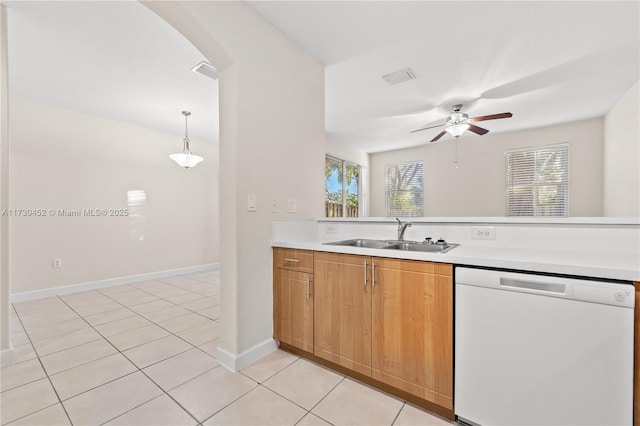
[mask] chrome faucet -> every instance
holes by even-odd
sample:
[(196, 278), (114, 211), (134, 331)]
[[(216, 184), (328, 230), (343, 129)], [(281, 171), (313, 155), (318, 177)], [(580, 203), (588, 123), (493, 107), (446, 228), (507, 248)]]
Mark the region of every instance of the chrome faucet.
[(400, 219), (396, 217), (396, 219), (398, 222), (398, 231), (397, 240), (400, 241), (404, 241), (404, 234), (406, 230), (407, 227), (411, 227), (412, 223), (411, 222), (407, 222), (403, 223)]

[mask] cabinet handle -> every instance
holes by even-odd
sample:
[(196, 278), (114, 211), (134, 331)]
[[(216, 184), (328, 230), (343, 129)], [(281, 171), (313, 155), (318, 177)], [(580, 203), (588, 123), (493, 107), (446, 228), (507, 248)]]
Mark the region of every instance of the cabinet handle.
[(309, 299), (310, 297), (310, 279), (308, 276), (306, 279), (306, 298)]
[(301, 261), (298, 259), (284, 258), (285, 263), (286, 262), (291, 262), (298, 263)]
[(364, 261), (364, 281), (363, 286), (366, 287), (367, 283), (367, 266), (368, 266), (366, 261)]
[(372, 288), (375, 287), (376, 280), (375, 277), (375, 261), (372, 261)]

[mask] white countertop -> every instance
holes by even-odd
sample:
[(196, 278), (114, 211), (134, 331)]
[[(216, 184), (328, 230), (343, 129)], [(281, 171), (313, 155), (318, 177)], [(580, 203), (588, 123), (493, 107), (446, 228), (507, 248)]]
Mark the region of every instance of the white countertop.
[(498, 247), (491, 247), (468, 244), (463, 244), (446, 253), (427, 253), (330, 245), (326, 245), (317, 240), (305, 241), (272, 241), (272, 247), (280, 247), (382, 257), (396, 258), (476, 266), (511, 269), (524, 271), (541, 272), (608, 279), (632, 281), (640, 281), (640, 258), (636, 255), (588, 252)]

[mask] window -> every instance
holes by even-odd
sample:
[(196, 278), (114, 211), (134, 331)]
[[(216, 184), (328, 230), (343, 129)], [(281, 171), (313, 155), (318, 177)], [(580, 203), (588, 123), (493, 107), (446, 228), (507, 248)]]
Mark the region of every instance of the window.
[(423, 184), (424, 180), (423, 175), (423, 161), (405, 163), (386, 166), (386, 216), (391, 217), (418, 217), (423, 216), (423, 201), (424, 197)]
[(568, 216), (568, 156), (569, 144), (533, 148), (505, 152), (506, 179), (506, 216)]
[(359, 217), (360, 193), (361, 181), (360, 183), (361, 170), (360, 166), (332, 156), (327, 155), (325, 159), (325, 217)]

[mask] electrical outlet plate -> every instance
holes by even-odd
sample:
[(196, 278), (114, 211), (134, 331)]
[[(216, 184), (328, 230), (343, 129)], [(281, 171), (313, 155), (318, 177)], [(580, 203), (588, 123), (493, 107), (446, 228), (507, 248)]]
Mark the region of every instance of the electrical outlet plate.
[(337, 234), (338, 232), (338, 226), (337, 224), (327, 223), (329, 224), (325, 224), (325, 233), (328, 234)]
[(55, 268), (62, 268), (62, 259), (58, 258), (54, 258), (52, 262), (52, 267)]
[(290, 213), (295, 213), (297, 210), (297, 199), (288, 199), (287, 202), (287, 212)]
[(496, 234), (494, 226), (472, 226), (472, 234), (471, 239), (493, 240), (497, 239), (496, 238)]

